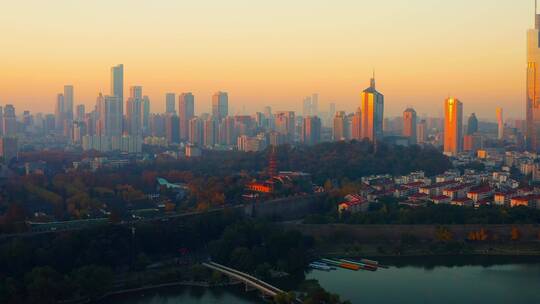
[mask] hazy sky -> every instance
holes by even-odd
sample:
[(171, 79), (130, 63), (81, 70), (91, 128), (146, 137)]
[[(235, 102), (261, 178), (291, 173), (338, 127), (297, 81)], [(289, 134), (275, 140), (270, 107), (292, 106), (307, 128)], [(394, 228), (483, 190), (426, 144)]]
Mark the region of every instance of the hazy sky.
[(271, 104), (274, 110), (287, 109), (301, 110), (302, 97), (317, 91), (320, 95), (320, 106), (324, 111), (331, 100), (339, 109), (351, 111), (359, 105), (359, 94), (368, 85), (372, 67), (376, 69), (378, 88), (385, 96), (386, 115), (396, 115), (411, 105), (421, 114), (440, 115), (445, 96), (454, 95), (463, 101), (465, 113), (476, 112), (479, 117), (494, 118), (496, 106), (502, 106), (508, 116), (522, 116), (524, 112), (526, 30), (533, 26), (534, 1), (530, 0), (221, 0), (97, 0), (87, 1), (65, 0), (4, 1), (0, 6), (0, 104), (15, 103), (18, 112), (24, 110), (53, 112), (55, 96), (67, 83), (75, 86), (75, 102), (93, 106), (98, 92), (109, 93), (110, 66), (120, 63), (125, 65), (125, 96), (130, 85), (142, 85), (151, 99), (153, 111), (163, 111), (165, 92), (192, 91), (196, 96), (196, 112), (208, 111), (213, 91), (228, 90), (232, 112), (261, 110), (264, 105)]

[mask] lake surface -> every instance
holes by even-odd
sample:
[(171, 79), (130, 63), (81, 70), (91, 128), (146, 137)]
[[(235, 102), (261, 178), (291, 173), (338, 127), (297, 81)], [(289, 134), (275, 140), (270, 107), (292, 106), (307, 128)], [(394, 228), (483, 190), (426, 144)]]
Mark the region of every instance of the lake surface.
[(188, 287), (169, 288), (128, 295), (124, 295), (111, 298), (106, 301), (100, 302), (100, 304), (176, 304), (180, 303), (185, 304), (211, 304), (215, 303), (232, 304), (242, 304), (265, 303), (253, 293), (245, 293), (241, 287), (236, 286), (229, 288), (216, 288)]
[(343, 300), (347, 299), (354, 303), (414, 304), (423, 303), (451, 304), (458, 303), (488, 303), (492, 304), (505, 303), (540, 303), (540, 263), (525, 260), (521, 263), (491, 265), (491, 261), (472, 261), (484, 263), (484, 265), (464, 265), (464, 257), (454, 262), (450, 256), (447, 261), (443, 256), (439, 262), (429, 261), (421, 267), (422, 260), (414, 260), (408, 265), (401, 260), (399, 266), (386, 269), (380, 269), (376, 272), (362, 271), (357, 272), (339, 269), (331, 272), (317, 271), (311, 271), (306, 275), (307, 279), (317, 279), (322, 286), (329, 291), (340, 295)]
[[(382, 260), (386, 264), (395, 265), (387, 269), (380, 269), (376, 272), (362, 271), (352, 271), (340, 269), (328, 272), (313, 270), (306, 273), (306, 279), (316, 279), (326, 290), (340, 295), (343, 300), (349, 300), (353, 303), (372, 304), (413, 304), (426, 303), (447, 304), (488, 303), (492, 304), (521, 303), (540, 303), (540, 261), (536, 259), (496, 258), (481, 257), (440, 257), (436, 258), (402, 258), (394, 260)], [(148, 292), (112, 299), (103, 303), (134, 304), (166, 304), (173, 303), (194, 304), (220, 303), (225, 304), (264, 303), (253, 293), (244, 293), (241, 287), (233, 287), (229, 289), (179, 288)]]

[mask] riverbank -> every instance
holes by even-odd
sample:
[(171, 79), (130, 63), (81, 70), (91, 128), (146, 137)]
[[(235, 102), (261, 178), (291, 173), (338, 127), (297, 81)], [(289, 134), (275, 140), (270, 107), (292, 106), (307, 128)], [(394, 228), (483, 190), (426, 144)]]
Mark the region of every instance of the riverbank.
[(449, 255), (477, 255), (500, 256), (540, 256), (540, 241), (539, 237), (540, 225), (447, 225), (443, 226), (435, 225), (355, 225), (333, 224), (311, 225), (312, 224), (290, 223), (279, 224), (286, 229), (298, 231), (314, 239), (316, 255), (334, 257), (383, 256), (424, 256)]

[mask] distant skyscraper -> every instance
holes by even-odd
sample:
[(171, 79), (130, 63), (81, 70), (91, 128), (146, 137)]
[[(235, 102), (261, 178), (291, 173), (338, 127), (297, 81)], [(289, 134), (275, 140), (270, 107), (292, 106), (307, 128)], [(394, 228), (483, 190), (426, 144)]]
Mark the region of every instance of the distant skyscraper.
[(122, 121), (123, 121), (121, 113), (121, 102), (119, 98), (115, 96), (104, 96), (100, 94), (97, 99), (97, 107), (99, 114), (99, 120), (97, 128), (97, 135), (106, 136), (110, 137), (113, 136), (120, 137), (122, 134)]
[(503, 113), (503, 109), (499, 107), (496, 108), (496, 112), (498, 127), (498, 138), (499, 140), (503, 140), (504, 136), (504, 126)]
[(467, 135), (472, 135), (478, 132), (478, 120), (475, 114), (476, 113), (472, 113), (468, 119), (467, 130)]
[(418, 122), (417, 129), (417, 143), (422, 144), (426, 142), (427, 140), (427, 132), (428, 132), (427, 128), (427, 124), (426, 120), (421, 120), (419, 124)]
[(236, 134), (235, 121), (234, 117), (232, 117), (228, 116), (221, 121), (219, 128), (219, 140), (220, 144), (230, 146), (236, 144), (237, 135)]
[(463, 107), (462, 103), (458, 100), (454, 98), (448, 98), (445, 102), (444, 106), (445, 110), (444, 140), (444, 150), (445, 154), (452, 155), (456, 155), (462, 151), (463, 144), (462, 121), (463, 111)]
[(166, 121), (165, 125), (166, 133), (166, 137), (169, 144), (173, 144), (178, 143), (180, 142), (179, 131), (179, 120), (178, 116), (172, 113), (168, 113), (170, 114), (165, 114), (166, 116)]
[(141, 113), (142, 117), (142, 122), (143, 134), (145, 134), (145, 135), (149, 133), (150, 125), (150, 101), (149, 97), (145, 95), (145, 96), (142, 97), (141, 107), (142, 107)]
[(410, 143), (416, 143), (417, 141), (417, 115), (415, 110), (411, 108), (409, 108), (404, 111), (403, 116), (403, 136), (407, 137), (410, 139)]
[(351, 121), (351, 138), (357, 140), (362, 140), (362, 122), (361, 107), (358, 107), (356, 112), (353, 115)]
[(65, 85), (64, 88), (64, 105), (65, 119), (70, 122), (73, 120), (73, 115), (74, 95), (74, 89), (72, 85)]
[(203, 145), (204, 143), (204, 121), (197, 117), (194, 117), (189, 120), (189, 141), (191, 144), (198, 145)]
[(110, 95), (113, 96), (117, 97), (120, 102), (120, 112), (122, 116), (124, 112), (123, 108), (124, 96), (124, 69), (123, 64), (118, 64), (120, 65), (113, 66), (111, 69), (111, 88)]
[(195, 106), (194, 101), (194, 97), (192, 93), (183, 93), (179, 95), (179, 102), (178, 109), (180, 128), (180, 140), (186, 140), (189, 138), (190, 134), (189, 128), (190, 124), (190, 120), (194, 117), (194, 112)]
[(75, 120), (80, 121), (78, 122), (84, 121), (85, 117), (85, 105), (81, 104), (80, 104), (76, 106), (76, 111)]
[(166, 93), (165, 102), (166, 100), (166, 113), (176, 113), (175, 107), (176, 99), (176, 94), (174, 93)]
[(321, 139), (321, 127), (322, 127), (320, 118), (316, 116), (308, 116), (304, 117), (302, 129), (302, 142), (307, 145), (314, 145), (319, 143)]
[(285, 136), (286, 142), (291, 143), (295, 140), (295, 113), (292, 111), (281, 111), (274, 114), (275, 126), (276, 130), (280, 133)]
[(13, 137), (9, 137), (3, 136), (5, 137), (0, 137), (0, 157), (2, 157), (6, 163), (17, 157), (18, 148), (17, 143), (17, 138)]
[(376, 90), (375, 78), (371, 79), (370, 87), (363, 91), (361, 95), (362, 115), (362, 130), (363, 138), (367, 138), (371, 141), (381, 140), (383, 135), (384, 104), (384, 96)]
[(216, 119), (220, 120), (227, 116), (228, 116), (228, 94), (225, 92), (217, 92), (213, 95), (212, 100), (212, 114)]
[(204, 121), (204, 146), (207, 147), (213, 147), (217, 144), (218, 140), (218, 134), (219, 136), (218, 127), (219, 127), (218, 120), (214, 117), (210, 117)]
[(337, 111), (334, 117), (333, 126), (333, 137), (334, 141), (338, 141), (347, 140), (347, 131), (348, 127), (347, 122), (347, 116), (345, 112), (343, 111)]
[(130, 89), (130, 98), (142, 99), (143, 95), (143, 90), (142, 86), (131, 86)]
[(15, 108), (13, 105), (9, 104), (4, 107), (3, 120), (3, 133), (4, 137), (15, 137), (17, 134), (17, 124), (16, 117)]
[(540, 152), (540, 72), (539, 68), (540, 62), (540, 15), (535, 10), (535, 28), (528, 31), (527, 36), (527, 80), (526, 85), (527, 89), (526, 100), (526, 137), (528, 150), (536, 152)]
[(57, 97), (55, 111), (55, 116), (56, 130), (59, 131), (63, 130), (64, 124), (65, 119), (66, 121), (65, 102), (65, 98), (63, 94), (58, 94)]
[(4, 119), (3, 115), (4, 115), (3, 109), (0, 105), (0, 136), (4, 135)]

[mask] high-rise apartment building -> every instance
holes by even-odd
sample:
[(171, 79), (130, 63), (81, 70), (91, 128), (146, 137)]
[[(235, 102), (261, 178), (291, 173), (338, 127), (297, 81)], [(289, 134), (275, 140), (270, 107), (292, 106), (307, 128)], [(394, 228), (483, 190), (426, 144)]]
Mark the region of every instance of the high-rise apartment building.
[(219, 133), (219, 124), (217, 118), (213, 117), (208, 117), (204, 122), (204, 146), (207, 147), (213, 147), (218, 143)]
[(120, 102), (120, 112), (123, 117), (124, 110), (123, 108), (124, 96), (124, 68), (122, 63), (111, 68), (111, 76), (110, 95), (117, 98)]
[(362, 140), (362, 122), (361, 107), (358, 107), (356, 112), (353, 115), (351, 119), (351, 138), (357, 140)]
[(302, 142), (307, 145), (313, 145), (318, 144), (321, 140), (321, 129), (322, 127), (320, 118), (316, 116), (308, 116), (303, 118), (302, 133)]
[(198, 117), (194, 117), (189, 120), (189, 141), (190, 143), (195, 145), (199, 145), (199, 146), (204, 144), (204, 121)]
[(55, 118), (56, 130), (59, 131), (63, 130), (65, 119), (66, 121), (65, 103), (65, 99), (64, 95), (61, 93), (57, 95), (55, 110)]
[(381, 140), (383, 136), (384, 105), (384, 95), (380, 93), (376, 90), (376, 85), (375, 78), (371, 78), (370, 87), (364, 90), (361, 95), (362, 117), (362, 137), (374, 141)]
[(122, 134), (122, 124), (123, 120), (121, 112), (122, 107), (122, 103), (118, 97), (114, 96), (104, 96), (100, 94), (97, 99), (97, 103), (96, 107), (98, 111), (99, 119), (97, 129), (97, 135), (110, 137), (113, 136), (120, 137)]
[(9, 104), (4, 107), (3, 120), (3, 135), (6, 137), (15, 137), (17, 134), (17, 124), (16, 117), (15, 108), (13, 105)]
[(295, 140), (295, 113), (292, 111), (278, 111), (274, 116), (275, 130), (285, 136), (286, 142), (291, 143)]
[(427, 124), (426, 120), (422, 119), (417, 125), (417, 143), (422, 144), (427, 142), (428, 136), (428, 131)]
[(411, 108), (409, 108), (404, 111), (403, 116), (403, 136), (408, 137), (410, 143), (416, 143), (417, 141), (417, 115), (415, 110)]
[(445, 100), (444, 107), (445, 114), (444, 133), (444, 153), (448, 155), (456, 155), (462, 151), (463, 143), (462, 123), (463, 111), (463, 106), (461, 102), (457, 99), (453, 98), (449, 98)]
[(467, 130), (466, 135), (472, 135), (478, 132), (478, 120), (474, 112), (468, 117)]
[(142, 106), (141, 112), (142, 120), (142, 124), (143, 134), (149, 134), (150, 126), (150, 101), (149, 97), (145, 95), (145, 96), (142, 97), (141, 108)]
[(347, 131), (348, 127), (347, 122), (347, 116), (345, 112), (343, 111), (339, 111), (335, 113), (335, 114), (333, 122), (333, 139), (334, 141), (338, 141), (347, 140)]
[(126, 130), (129, 135), (136, 136), (142, 136), (143, 132), (142, 133), (143, 129), (142, 125), (143, 121), (142, 112), (143, 109), (142, 104), (142, 86), (132, 86), (130, 89), (130, 96), (126, 102)]
[(228, 116), (228, 93), (219, 91), (215, 93), (212, 98), (212, 115), (217, 119), (220, 121), (227, 116)]
[(194, 97), (192, 93), (183, 93), (179, 95), (178, 109), (180, 128), (180, 140), (187, 140), (190, 136), (189, 125), (190, 127), (190, 120), (194, 117), (195, 107), (194, 101)]
[(176, 112), (175, 106), (176, 100), (176, 94), (174, 93), (166, 93), (165, 100), (165, 112), (169, 114), (175, 114)]
[(64, 88), (64, 94), (63, 92), (64, 100), (64, 105), (65, 119), (70, 123), (73, 119), (73, 115), (74, 95), (74, 89), (73, 85), (65, 85)]
[(17, 157), (18, 149), (18, 145), (17, 147), (18, 142), (16, 137), (12, 137), (4, 136), (0, 138), (0, 155), (6, 163)]
[(177, 115), (172, 113), (168, 113), (170, 114), (165, 114), (166, 117), (165, 122), (166, 137), (169, 144), (175, 144), (180, 142), (179, 127), (179, 119)]
[(75, 120), (80, 122), (83, 121), (84, 121), (86, 112), (85, 109), (85, 105), (81, 104), (80, 104), (76, 106), (75, 116)]

